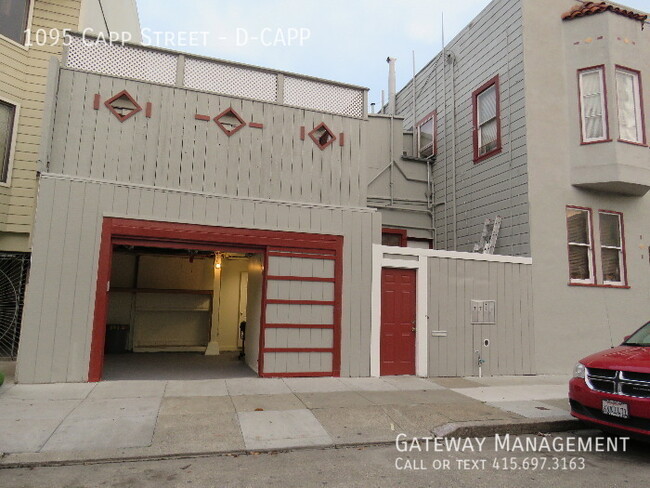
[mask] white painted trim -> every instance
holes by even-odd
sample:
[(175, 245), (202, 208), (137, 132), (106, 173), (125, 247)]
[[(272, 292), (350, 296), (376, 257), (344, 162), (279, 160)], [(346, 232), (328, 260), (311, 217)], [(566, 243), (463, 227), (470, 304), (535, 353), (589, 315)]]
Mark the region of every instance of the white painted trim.
[(10, 99), (4, 97), (0, 97), (0, 101), (15, 106), (12, 131), (10, 137), (11, 137), (7, 164), (7, 178), (5, 182), (0, 181), (0, 187), (11, 187), (12, 173), (14, 165), (14, 161), (17, 137), (18, 137), (18, 130), (20, 115), (20, 104)]
[[(407, 248), (398, 248), (390, 246), (373, 245), (372, 300), (371, 333), (371, 356), (370, 375), (376, 377), (380, 377), (380, 346), (381, 324), (381, 280), (382, 268), (416, 269), (416, 360), (416, 375), (422, 377), (428, 377), (428, 318), (427, 314), (428, 294), (428, 264), (426, 256), (412, 252)], [(386, 249), (407, 249), (407, 252), (398, 254), (416, 256), (418, 260), (408, 260), (384, 256)]]
[(506, 263), (532, 265), (532, 258), (524, 257), (497, 255), (493, 255), (477, 253), (463, 252), (436, 250), (390, 246), (374, 245), (379, 248), (380, 254), (426, 257), (433, 257), (449, 259), (455, 259), (477, 261), (500, 262)]

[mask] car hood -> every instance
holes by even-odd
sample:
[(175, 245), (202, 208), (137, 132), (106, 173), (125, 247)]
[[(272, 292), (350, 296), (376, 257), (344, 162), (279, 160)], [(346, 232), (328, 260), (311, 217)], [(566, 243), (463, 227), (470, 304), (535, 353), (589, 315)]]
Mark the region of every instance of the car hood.
[(622, 370), (637, 372), (645, 372), (650, 373), (650, 347), (632, 346), (620, 346), (602, 351), (591, 355), (579, 361), (589, 368), (596, 368)]

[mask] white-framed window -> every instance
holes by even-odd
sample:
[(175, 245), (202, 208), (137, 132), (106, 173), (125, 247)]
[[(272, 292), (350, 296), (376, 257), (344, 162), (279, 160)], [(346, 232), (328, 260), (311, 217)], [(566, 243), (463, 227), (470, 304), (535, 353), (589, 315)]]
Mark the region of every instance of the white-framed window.
[(604, 66), (595, 67), (584, 69), (579, 71), (579, 83), (580, 111), (582, 135), (582, 142), (587, 143), (604, 141), (608, 140), (608, 135), (607, 112), (605, 94), (605, 73)]
[(435, 142), (436, 122), (436, 113), (432, 112), (420, 121), (417, 126), (418, 157), (427, 158), (435, 154), (436, 150)]
[(592, 233), (592, 216), (591, 209), (577, 207), (567, 206), (566, 211), (568, 243), (569, 265), (569, 275), (571, 283), (590, 284), (595, 284)]
[(19, 106), (6, 100), (0, 99), (0, 184), (7, 184), (10, 179), (10, 170), (12, 165), (17, 127)]
[(31, 4), (31, 0), (0, 0), (0, 35), (1, 35), (21, 45), (25, 45), (25, 32), (28, 28), (29, 22)]
[(643, 109), (641, 100), (641, 83), (640, 72), (618, 66), (616, 68), (616, 86), (619, 128), (619, 138), (623, 141), (641, 144), (645, 144), (645, 139), (643, 117)]
[(623, 226), (622, 213), (601, 210), (599, 213), (600, 243), (601, 259), (603, 278), (603, 284), (608, 285), (626, 285), (625, 268), (625, 254), (623, 234)]
[(498, 76), (490, 80), (473, 93), (473, 104), (475, 128), (474, 145), (474, 161), (477, 162), (482, 159), (500, 151), (501, 147), (500, 133), (499, 80)]

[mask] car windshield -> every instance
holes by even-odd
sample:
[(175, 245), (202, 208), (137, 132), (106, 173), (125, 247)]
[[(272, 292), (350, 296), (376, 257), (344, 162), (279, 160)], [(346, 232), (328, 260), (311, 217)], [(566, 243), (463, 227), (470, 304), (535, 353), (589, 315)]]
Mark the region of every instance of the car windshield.
[(623, 344), (625, 345), (646, 346), (650, 346), (650, 322), (642, 327), (629, 337)]

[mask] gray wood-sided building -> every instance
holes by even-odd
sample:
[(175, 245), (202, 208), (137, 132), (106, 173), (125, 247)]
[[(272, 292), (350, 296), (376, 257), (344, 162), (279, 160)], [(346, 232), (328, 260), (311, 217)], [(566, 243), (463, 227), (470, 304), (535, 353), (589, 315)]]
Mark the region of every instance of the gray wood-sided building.
[[(650, 76), (648, 14), (613, 3), (566, 0), (494, 0), (396, 94), (395, 114), (404, 119), (403, 157), (370, 182), (368, 204), (382, 210), (383, 222), (404, 232), (407, 238), (429, 238), (433, 248), (468, 253), (479, 240), (486, 220), (502, 219), (494, 253), (532, 258), (530, 309), (534, 323), (530, 353), (535, 373), (569, 374), (576, 361), (588, 354), (617, 344), (650, 318), (650, 203), (650, 156), (647, 131), (650, 126), (648, 83)], [(515, 348), (527, 346), (525, 340)]]
[(366, 206), (366, 175), (363, 163), (368, 130), (365, 89), (257, 68), (133, 46), (88, 43), (74, 36), (61, 66), (51, 66), (49, 115), (43, 146), (33, 260), (18, 363), (19, 382), (51, 382), (99, 380), (110, 333), (130, 325), (126, 348), (135, 351), (224, 351), (240, 349), (239, 324), (246, 321), (245, 351), (247, 363), (262, 376), (369, 375), (369, 336), (370, 304), (371, 244), (380, 238), (380, 215)]

